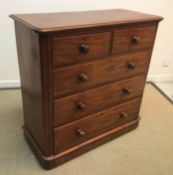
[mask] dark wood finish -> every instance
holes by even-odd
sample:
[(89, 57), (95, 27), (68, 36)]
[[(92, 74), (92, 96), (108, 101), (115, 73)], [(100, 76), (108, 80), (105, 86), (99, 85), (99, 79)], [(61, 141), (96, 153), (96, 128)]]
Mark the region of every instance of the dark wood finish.
[[(137, 119), (139, 110), (140, 103), (141, 99), (136, 99), (127, 103), (107, 109), (103, 111), (96, 113), (93, 114), (85, 118), (62, 126), (55, 129), (54, 132), (54, 138), (55, 144), (54, 148), (55, 148), (54, 152), (57, 153), (61, 151), (79, 144), (89, 139), (90, 138), (98, 135), (113, 128), (123, 125), (129, 122)], [(58, 141), (61, 140), (61, 142)]]
[(134, 50), (148, 47), (152, 47), (154, 42), (156, 26), (150, 26), (148, 27), (142, 27), (122, 30), (116, 31), (114, 32), (113, 43), (112, 49), (112, 53), (117, 53), (130, 50)]
[(94, 63), (92, 62), (87, 63), (69, 67), (67, 67), (59, 69), (55, 69), (53, 72), (53, 78), (54, 96), (57, 97), (70, 94), (76, 92), (78, 92), (82, 90), (107, 83), (119, 80), (125, 78), (129, 78), (129, 77), (144, 73), (147, 71), (150, 59), (151, 50), (147, 50), (142, 52), (115, 57), (111, 58), (107, 58), (104, 60), (95, 61)]
[[(69, 96), (62, 98), (57, 99), (54, 103), (54, 126), (56, 126), (64, 124), (71, 121), (79, 119), (90, 114), (104, 109), (120, 102), (122, 102), (135, 97), (141, 96), (142, 94), (145, 82), (145, 75), (141, 75), (127, 80), (121, 81), (107, 85), (80, 93)], [(84, 106), (79, 108), (79, 102), (82, 106)], [(129, 91), (130, 93), (126, 92)]]
[(24, 14), (10, 15), (15, 21), (15, 27), (21, 82), (24, 113), (24, 129), (25, 137), (44, 168), (50, 169), (63, 163), (104, 143), (114, 138), (135, 128), (138, 124), (139, 119), (138, 116), (146, 77), (158, 24), (162, 19), (161, 17), (125, 10), (114, 10), (79, 12), (43, 14)]
[(91, 11), (69, 12), (52, 13), (26, 14), (20, 14), (10, 15), (10, 17), (23, 23), (34, 30), (38, 31), (39, 32), (55, 32), (64, 30), (89, 28), (90, 27), (101, 27), (113, 25), (124, 25), (138, 23), (147, 22), (151, 21), (152, 22), (158, 22), (162, 20), (163, 18), (159, 16), (145, 14), (128, 10), (118, 9), (113, 9), (111, 10), (105, 10)]
[[(110, 46), (110, 33), (106, 32), (107, 33), (102, 33), (86, 35), (69, 37), (65, 38), (53, 38), (53, 58), (54, 66), (63, 66), (71, 63), (75, 63), (82, 62), (86, 60), (92, 59), (98, 57), (103, 57), (108, 55)], [(85, 50), (87, 47), (87, 51)]]
[(160, 92), (171, 104), (173, 104), (173, 100), (159, 87), (155, 82), (149, 81), (146, 83), (150, 84)]
[[(39, 35), (24, 25), (16, 21), (15, 23), (16, 35), (17, 48), (19, 61), (20, 74), (21, 84), (22, 95), (24, 116), (24, 122), (27, 128), (38, 145), (39, 147), (45, 155), (49, 155), (49, 143), (48, 141), (50, 136), (46, 134), (47, 125), (48, 123), (43, 124), (44, 122), (43, 112), (43, 108), (44, 104), (42, 102), (43, 98), (42, 94), (41, 69), (41, 65), (39, 49)], [(34, 81), (34, 86), (33, 84)]]
[(55, 154), (51, 156), (44, 156), (33, 139), (32, 137), (26, 129), (24, 126), (24, 131), (26, 139), (26, 140), (37, 157), (43, 167), (43, 168), (48, 169), (48, 170), (60, 165), (80, 155), (85, 153), (90, 150), (95, 148), (101, 145), (130, 131), (134, 129), (138, 126), (138, 123), (140, 118), (138, 116), (138, 119), (128, 123), (124, 125), (113, 129), (103, 133), (84, 142), (70, 149), (68, 149), (64, 151), (59, 154)]

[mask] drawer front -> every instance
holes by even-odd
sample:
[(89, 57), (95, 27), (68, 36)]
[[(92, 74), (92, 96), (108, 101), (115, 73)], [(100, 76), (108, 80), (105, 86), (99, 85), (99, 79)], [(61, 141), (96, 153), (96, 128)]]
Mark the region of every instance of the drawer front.
[(115, 57), (111, 59), (109, 59), (93, 62), (95, 63), (88, 63), (60, 69), (54, 71), (53, 76), (54, 97), (55, 96), (67, 95), (70, 93), (78, 92), (88, 87), (92, 87), (92, 86), (113, 81), (118, 80), (122, 78), (128, 78), (128, 77), (143, 73), (147, 71), (149, 63), (151, 51), (146, 51), (144, 52), (136, 53), (123, 56)]
[(74, 63), (82, 62), (84, 61), (98, 57), (103, 57), (108, 55), (109, 54), (110, 46), (110, 33), (108, 32), (104, 33), (101, 33), (86, 35), (70, 37), (62, 38), (54, 38), (53, 41), (53, 65), (54, 67), (58, 66), (62, 66)]
[(130, 101), (121, 105), (112, 107), (108, 109), (102, 111), (91, 115), (85, 118), (57, 128), (54, 131), (54, 144), (55, 150), (54, 150), (56, 153), (79, 144), (90, 138), (109, 130), (117, 127), (134, 120), (138, 118), (139, 107), (140, 105), (141, 99), (136, 99), (131, 101)]
[(145, 82), (145, 75), (141, 75), (136, 77), (107, 85), (97, 88), (80, 93), (69, 96), (62, 98), (60, 98), (54, 101), (54, 125), (57, 126), (83, 117), (98, 111), (102, 110), (115, 104), (138, 96), (141, 96), (142, 94)]
[(150, 27), (145, 27), (139, 28), (129, 29), (117, 31), (114, 32), (113, 43), (112, 49), (112, 53), (117, 53), (125, 51), (134, 50), (148, 47), (152, 47), (153, 43), (154, 45), (154, 40), (156, 31), (156, 27), (154, 26), (148, 26)]

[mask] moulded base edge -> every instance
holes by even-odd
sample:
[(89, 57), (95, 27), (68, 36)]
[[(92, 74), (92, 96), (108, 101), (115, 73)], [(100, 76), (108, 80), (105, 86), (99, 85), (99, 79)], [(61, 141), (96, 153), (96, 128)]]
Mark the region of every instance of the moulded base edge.
[(34, 152), (36, 156), (43, 168), (47, 169), (51, 169), (68, 161), (96, 147), (113, 139), (136, 128), (139, 122), (140, 117), (138, 119), (128, 123), (122, 126), (113, 129), (103, 133), (86, 141), (81, 143), (82, 144), (77, 145), (62, 152), (54, 155), (48, 156), (44, 156), (34, 140), (25, 126), (23, 127), (26, 141), (27, 141)]

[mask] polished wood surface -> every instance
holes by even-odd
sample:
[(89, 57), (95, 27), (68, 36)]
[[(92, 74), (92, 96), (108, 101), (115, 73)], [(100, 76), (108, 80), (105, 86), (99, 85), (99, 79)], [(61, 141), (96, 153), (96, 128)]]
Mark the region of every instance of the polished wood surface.
[[(19, 61), (20, 73), (21, 87), (22, 93), (22, 97), (24, 109), (23, 108), (24, 116), (24, 120), (25, 124), (30, 131), (30, 132), (39, 145), (40, 148), (45, 154), (47, 149), (45, 144), (44, 135), (44, 130), (42, 113), (43, 108), (42, 101), (41, 75), (40, 69), (41, 69), (40, 57), (38, 47), (39, 49), (39, 38), (38, 34), (34, 32), (22, 24), (18, 22), (15, 22), (17, 48)], [(33, 85), (33, 81), (34, 83), (35, 81), (34, 86)]]
[(87, 63), (59, 69), (55, 69), (53, 72), (53, 77), (54, 97), (58, 97), (66, 95), (83, 90), (96, 86), (126, 78), (143, 73), (147, 71), (150, 59), (150, 56), (151, 50), (146, 50), (146, 51), (120, 56), (110, 58), (106, 57), (106, 59)]
[(159, 21), (163, 19), (163, 18), (158, 16), (145, 14), (143, 13), (120, 9), (113, 9), (111, 10), (103, 10), (91, 11), (69, 12), (50, 13), (28, 14), (19, 14), (11, 15), (11, 19), (12, 18), (19, 21), (23, 23), (34, 30), (41, 32), (54, 32), (64, 30), (80, 28), (81, 29), (83, 28), (94, 27), (110, 25), (127, 25), (127, 24), (152, 21)]
[(30, 14), (10, 15), (15, 21), (15, 27), (21, 82), (24, 113), (24, 129), (25, 137), (44, 168), (51, 169), (108, 141), (135, 128), (138, 124), (139, 120), (139, 111), (148, 69), (158, 25), (158, 22), (163, 18), (156, 16), (143, 14), (126, 10), (106, 10), (104, 11), (79, 12), (44, 14)]
[[(56, 153), (63, 150), (76, 145), (92, 137), (116, 127), (120, 126), (126, 123), (137, 119), (139, 110), (140, 103), (141, 99), (139, 98), (140, 99), (136, 99), (124, 104), (107, 109), (97, 113), (95, 113), (81, 120), (75, 121), (66, 125), (64, 125), (61, 127), (59, 127), (54, 130), (55, 150), (54, 150)], [(61, 140), (61, 142), (58, 141)]]
[(148, 26), (150, 27), (145, 27), (129, 29), (122, 30), (116, 31), (114, 32), (113, 43), (112, 49), (112, 53), (117, 53), (130, 50), (134, 50), (148, 47), (152, 47), (154, 42), (155, 33), (156, 29), (156, 26)]
[(109, 54), (110, 42), (110, 32), (105, 32), (107, 33), (102, 33), (86, 35), (69, 37), (63, 38), (53, 38), (53, 64), (55, 67), (58, 66), (62, 66), (67, 65), (71, 63), (75, 63), (82, 62), (86, 60), (92, 59), (98, 57), (104, 57), (108, 55)]
[[(137, 76), (133, 78), (106, 85), (83, 92), (62, 98), (60, 98), (54, 101), (54, 126), (60, 125), (74, 120), (79, 119), (90, 114), (109, 107), (120, 102), (122, 102), (135, 97), (141, 96), (142, 94), (145, 82), (146, 75), (145, 74), (143, 75)], [(79, 103), (86, 107), (80, 108), (78, 107)], [(128, 91), (129, 93), (126, 92)]]
[[(39, 35), (32, 30), (15, 20), (15, 25), (16, 37), (18, 56), (20, 72), (21, 87), (22, 95), (23, 106), (24, 116), (24, 124), (26, 128), (38, 145), (44, 155), (50, 155), (51, 150), (50, 149), (51, 145), (50, 125), (49, 110), (48, 105), (49, 107), (49, 102), (48, 95), (51, 96), (46, 92), (50, 89), (47, 82), (48, 70), (48, 60), (46, 55), (47, 53), (47, 38), (43, 37), (39, 40)], [(39, 47), (43, 48), (39, 51)], [(44, 67), (44, 73), (42, 70)], [(44, 89), (42, 86), (44, 83)]]

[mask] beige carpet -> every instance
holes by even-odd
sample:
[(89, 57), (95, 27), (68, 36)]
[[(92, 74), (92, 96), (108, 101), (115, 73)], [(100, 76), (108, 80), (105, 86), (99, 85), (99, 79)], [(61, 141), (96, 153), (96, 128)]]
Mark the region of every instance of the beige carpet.
[(55, 169), (48, 171), (41, 168), (25, 141), (23, 137), (23, 132), (21, 127), (23, 123), (22, 114), (22, 108), (20, 90), (1, 90), (0, 93), (0, 175), (75, 175), (173, 175), (173, 105), (168, 102), (152, 85), (146, 85), (145, 91), (140, 114), (142, 117), (139, 127), (135, 130), (97, 148)]

